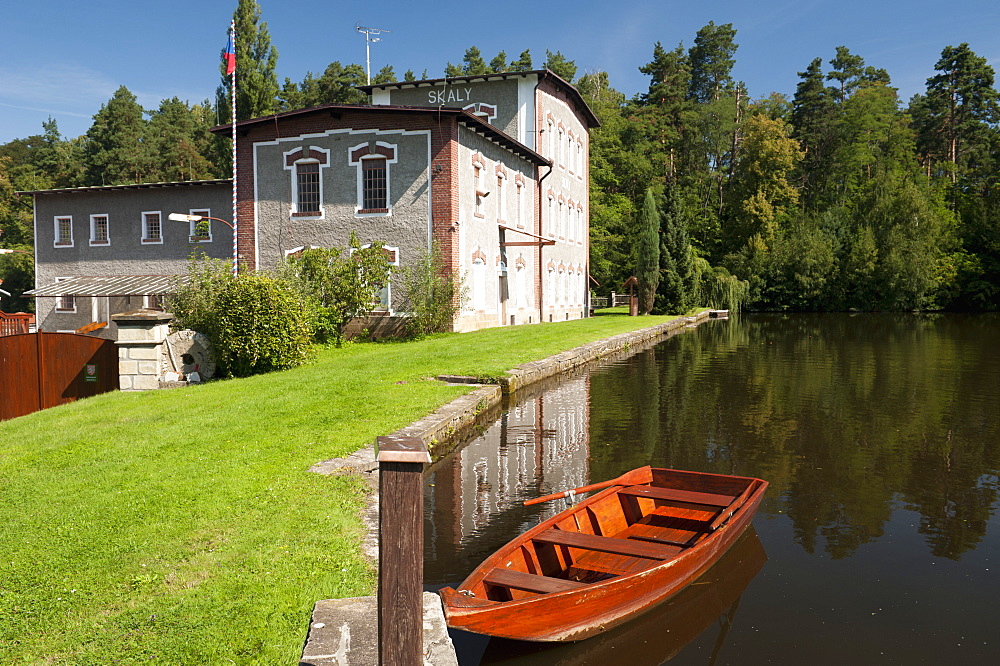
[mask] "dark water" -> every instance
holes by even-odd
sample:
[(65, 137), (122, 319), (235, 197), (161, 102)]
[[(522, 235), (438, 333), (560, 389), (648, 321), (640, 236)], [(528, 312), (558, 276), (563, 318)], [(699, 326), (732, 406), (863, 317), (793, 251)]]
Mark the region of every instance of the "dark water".
[(1000, 363), (1000, 315), (856, 315), (751, 315), (703, 325), (629, 358), (569, 379), (520, 401), (484, 434), (433, 468), (427, 479), (425, 581), (430, 587), (457, 583), (490, 552), (559, 507), (519, 505), (524, 499), (613, 477), (644, 464), (765, 478), (770, 490), (754, 521), (755, 529), (696, 585), (647, 616), (608, 634), (578, 644), (546, 646), (455, 636), (462, 663), (569, 664), (832, 664), (1000, 664)]

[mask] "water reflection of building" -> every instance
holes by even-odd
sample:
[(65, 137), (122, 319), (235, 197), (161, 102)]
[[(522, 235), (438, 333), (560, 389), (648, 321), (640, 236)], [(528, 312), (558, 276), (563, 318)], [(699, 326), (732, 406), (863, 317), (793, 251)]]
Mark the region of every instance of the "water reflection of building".
[[(453, 568), (440, 560), (458, 556), (463, 544), (474, 539), (476, 552), (490, 552), (536, 521), (539, 514), (538, 507), (524, 508), (522, 502), (533, 497), (587, 484), (589, 479), (589, 379), (585, 376), (560, 382), (541, 393), (519, 401), (481, 435), (429, 473), (425, 504), (426, 512), (425, 535), (429, 568), (441, 565), (446, 569)], [(551, 513), (557, 503), (549, 503), (540, 509)], [(435, 552), (440, 548), (451, 552)]]

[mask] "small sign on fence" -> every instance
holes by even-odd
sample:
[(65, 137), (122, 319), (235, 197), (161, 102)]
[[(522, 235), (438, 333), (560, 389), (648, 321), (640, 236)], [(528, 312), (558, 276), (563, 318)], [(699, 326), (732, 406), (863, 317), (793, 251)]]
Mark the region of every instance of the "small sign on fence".
[(98, 370), (96, 364), (86, 364), (84, 371), (85, 379), (84, 377), (85, 382), (98, 382)]

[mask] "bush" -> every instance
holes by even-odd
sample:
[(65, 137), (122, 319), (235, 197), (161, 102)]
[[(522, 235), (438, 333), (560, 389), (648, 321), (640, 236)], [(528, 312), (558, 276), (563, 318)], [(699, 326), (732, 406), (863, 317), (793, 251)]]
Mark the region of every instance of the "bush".
[(403, 325), (408, 336), (419, 338), (435, 332), (445, 332), (451, 330), (454, 316), (461, 307), (464, 296), (464, 289), (460, 279), (458, 281), (449, 274), (439, 247), (436, 243), (433, 248), (419, 256), (416, 261), (402, 270), (403, 280), (406, 291), (407, 310), (411, 313)]
[(175, 315), (174, 327), (193, 329), (205, 334), (213, 344), (217, 355), (216, 363), (220, 376), (244, 377), (297, 366), (308, 360), (312, 351), (312, 322), (306, 305), (297, 290), (285, 281), (264, 273), (244, 273), (234, 278), (226, 261), (194, 260), (189, 270), (188, 282), (180, 286), (169, 300), (169, 306)]
[(353, 232), (347, 253), (343, 248), (312, 248), (286, 260), (279, 268), (279, 276), (295, 286), (309, 303), (313, 313), (315, 334), (318, 341), (334, 340), (339, 346), (342, 342), (345, 328), (351, 320), (370, 311), (378, 304), (380, 291), (388, 286), (392, 268), (387, 259), (380, 243), (373, 243), (367, 247), (361, 248)]

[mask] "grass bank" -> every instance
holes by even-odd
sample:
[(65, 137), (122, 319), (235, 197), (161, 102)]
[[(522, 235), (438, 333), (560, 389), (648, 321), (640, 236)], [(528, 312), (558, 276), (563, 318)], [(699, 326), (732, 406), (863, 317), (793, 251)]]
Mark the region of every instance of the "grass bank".
[(169, 391), (108, 394), (0, 423), (0, 663), (108, 664), (113, 663), (227, 664), (289, 664), (299, 658), (312, 606), (317, 599), (371, 594), (375, 574), (360, 552), (364, 482), (348, 477), (325, 477), (306, 472), (317, 461), (346, 455), (421, 417), (469, 389), (430, 379), (439, 374), (498, 375), (517, 365), (616, 334), (661, 323), (670, 317), (632, 318), (615, 314), (576, 321), (444, 335), (416, 342), (353, 345), (320, 351), (314, 364), (284, 372)]

